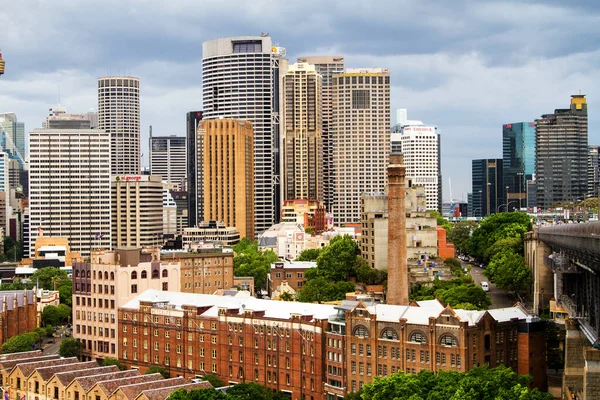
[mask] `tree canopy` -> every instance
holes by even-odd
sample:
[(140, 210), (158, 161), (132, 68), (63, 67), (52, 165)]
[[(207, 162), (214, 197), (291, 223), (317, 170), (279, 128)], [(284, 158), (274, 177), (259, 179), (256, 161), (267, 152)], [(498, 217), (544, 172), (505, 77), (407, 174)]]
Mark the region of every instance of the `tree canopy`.
[(469, 251), (469, 243), (472, 232), (480, 225), (474, 221), (461, 221), (456, 223), (452, 229), (447, 235), (448, 240), (454, 244), (456, 249), (461, 253), (465, 253)]
[(552, 400), (553, 396), (545, 392), (541, 392), (537, 389), (528, 389), (532, 378), (527, 375), (519, 375), (507, 367), (501, 366), (491, 369), (486, 366), (474, 368), (467, 373), (451, 371), (440, 371), (436, 374), (431, 371), (423, 370), (415, 375), (402, 373), (398, 373), (386, 378), (375, 377), (373, 383), (366, 383), (360, 392), (360, 399), (365, 400), (386, 400), (390, 399), (403, 400), (474, 400), (483, 399), (506, 400)]
[(280, 391), (275, 392), (268, 388), (257, 383), (250, 382), (248, 383), (240, 383), (228, 388), (226, 394), (214, 389), (200, 389), (188, 391), (181, 389), (171, 394), (167, 400), (280, 400), (289, 399), (286, 394)]
[(513, 212), (509, 213), (502, 213), (494, 214), (484, 219), (480, 224), (478, 228), (474, 230), (469, 241), (469, 254), (470, 254), (480, 259), (484, 258), (485, 251), (500, 239), (511, 238), (523, 238), (525, 233), (531, 230), (531, 223), (530, 218), (527, 214), (518, 212)]
[(351, 282), (346, 281), (332, 282), (321, 276), (320, 276), (307, 280), (307, 281), (298, 295), (298, 300), (301, 302), (315, 302), (319, 303), (344, 299), (346, 294), (346, 293), (355, 291), (355, 284)]
[(170, 374), (164, 367), (157, 365), (152, 365), (146, 370), (145, 374), (150, 374), (159, 373), (166, 379), (170, 378)]
[(234, 276), (252, 276), (254, 279), (254, 285), (257, 290), (261, 289), (265, 287), (266, 279), (270, 269), (270, 265), (278, 260), (277, 254), (270, 250), (259, 251), (258, 247), (258, 243), (247, 238), (243, 238), (238, 244), (233, 247), (235, 255), (234, 260)]
[(36, 270), (31, 277), (29, 281), (36, 285), (39, 281), (39, 288), (49, 290), (54, 290), (56, 283), (56, 289), (58, 289), (63, 281), (67, 281), (70, 282), (67, 272), (58, 268), (54, 267), (44, 267)]
[(321, 248), (317, 248), (313, 249), (306, 249), (302, 250), (298, 256), (295, 261), (316, 261), (321, 252)]
[(9, 338), (2, 346), (2, 354), (11, 353), (15, 353), (20, 352), (31, 351), (40, 340), (40, 334), (36, 332), (29, 332), (18, 335)]
[(49, 305), (43, 308), (42, 315), (42, 320), (45, 325), (49, 325), (53, 326), (68, 322), (70, 319), (72, 314), (70, 313), (72, 312), (70, 307), (64, 304), (59, 304), (59, 306)]
[(116, 365), (120, 371), (125, 370), (126, 368), (117, 358), (107, 357), (108, 358), (104, 358), (103, 361), (102, 366), (107, 366)]
[(76, 339), (72, 338), (64, 338), (61, 343), (59, 350), (59, 355), (62, 357), (78, 357), (81, 355), (82, 347), (82, 343)]
[(320, 254), (317, 259), (317, 269), (310, 270), (316, 272), (318, 276), (322, 276), (331, 281), (339, 281), (346, 280), (350, 274), (354, 269), (357, 262), (357, 258), (360, 254), (360, 250), (357, 242), (347, 235), (336, 236), (330, 240), (329, 245), (322, 248)]
[(480, 286), (474, 284), (469, 274), (462, 277), (447, 281), (443, 281), (436, 277), (433, 282), (416, 285), (411, 288), (411, 300), (432, 300), (438, 298), (443, 304), (450, 305), (456, 309), (464, 308), (465, 309), (476, 309), (483, 310), (488, 308), (492, 304), (490, 299)]
[(524, 259), (522, 255), (516, 253), (509, 248), (495, 254), (490, 261), (488, 267), (484, 270), (484, 274), (501, 289), (509, 291), (517, 294), (526, 290), (529, 286), (531, 282), (530, 269), (526, 267)]

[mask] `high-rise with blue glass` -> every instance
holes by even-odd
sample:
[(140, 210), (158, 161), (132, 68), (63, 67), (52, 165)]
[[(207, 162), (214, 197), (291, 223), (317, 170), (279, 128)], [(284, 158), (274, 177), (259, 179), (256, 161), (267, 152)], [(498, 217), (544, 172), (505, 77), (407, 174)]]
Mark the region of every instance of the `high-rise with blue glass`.
[(524, 207), (530, 207), (534, 204), (528, 204), (527, 197), (527, 183), (533, 180), (535, 173), (535, 148), (536, 142), (535, 127), (535, 123), (531, 122), (518, 122), (518, 123), (503, 124), (503, 185), (506, 195), (506, 211), (511, 211)]

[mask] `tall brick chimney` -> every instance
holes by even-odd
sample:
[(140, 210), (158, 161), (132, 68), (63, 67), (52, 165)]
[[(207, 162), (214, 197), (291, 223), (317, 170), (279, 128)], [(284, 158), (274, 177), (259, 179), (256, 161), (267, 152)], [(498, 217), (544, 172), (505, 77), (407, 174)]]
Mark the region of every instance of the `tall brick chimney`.
[(409, 305), (409, 299), (408, 272), (407, 263), (406, 222), (405, 203), (405, 174), (406, 172), (403, 160), (403, 155), (398, 153), (392, 153), (390, 156), (390, 164), (388, 167), (388, 280), (387, 303), (395, 305)]

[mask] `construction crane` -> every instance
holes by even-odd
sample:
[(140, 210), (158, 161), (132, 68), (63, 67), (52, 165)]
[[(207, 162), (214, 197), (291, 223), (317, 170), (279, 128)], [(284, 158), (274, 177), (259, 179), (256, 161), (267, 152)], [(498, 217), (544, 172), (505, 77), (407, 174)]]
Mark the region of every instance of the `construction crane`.
[(0, 76), (4, 74), (5, 66), (5, 62), (2, 58), (2, 53), (0, 49)]

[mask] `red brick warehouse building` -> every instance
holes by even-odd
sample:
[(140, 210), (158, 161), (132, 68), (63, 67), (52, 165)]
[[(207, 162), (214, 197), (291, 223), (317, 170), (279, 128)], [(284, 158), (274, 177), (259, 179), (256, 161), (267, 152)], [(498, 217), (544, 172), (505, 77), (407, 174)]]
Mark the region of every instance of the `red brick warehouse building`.
[(0, 345), (7, 341), (10, 337), (33, 331), (37, 326), (37, 300), (34, 290), (23, 290), (21, 291), (0, 291)]
[(144, 370), (153, 365), (164, 366), (170, 374), (191, 377), (208, 373), (215, 374), (228, 384), (251, 381), (289, 393), (292, 399), (342, 399), (347, 393), (358, 391), (363, 384), (372, 381), (375, 376), (388, 376), (399, 371), (417, 373), (421, 370), (451, 370), (465, 372), (478, 365), (508, 365), (521, 374), (531, 374), (534, 378), (534, 385), (543, 389), (545, 384), (545, 355), (542, 323), (519, 306), (504, 309), (484, 311), (453, 310), (434, 300), (414, 303), (409, 307), (347, 300), (340, 306), (260, 300), (240, 291), (236, 297), (155, 291), (150, 289), (120, 308), (118, 317), (120, 334), (119, 357), (123, 364)]

